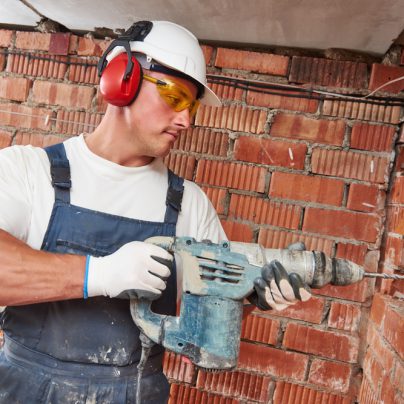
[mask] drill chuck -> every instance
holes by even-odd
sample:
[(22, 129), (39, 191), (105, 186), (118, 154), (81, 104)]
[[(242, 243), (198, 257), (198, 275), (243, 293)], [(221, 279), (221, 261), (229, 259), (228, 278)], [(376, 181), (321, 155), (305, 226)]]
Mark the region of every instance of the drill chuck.
[(313, 281), (311, 285), (314, 288), (319, 288), (329, 283), (333, 285), (342, 286), (353, 284), (363, 279), (364, 275), (364, 271), (361, 267), (354, 263), (345, 259), (327, 257), (323, 252), (313, 251), (312, 253), (314, 257), (314, 272)]

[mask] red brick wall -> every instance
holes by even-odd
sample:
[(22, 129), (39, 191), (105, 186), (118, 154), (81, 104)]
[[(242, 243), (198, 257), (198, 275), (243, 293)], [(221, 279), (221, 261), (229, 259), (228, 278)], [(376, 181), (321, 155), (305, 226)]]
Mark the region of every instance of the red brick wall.
[[(306, 99), (293, 89), (263, 94), (250, 87), (236, 88), (223, 84), (212, 84), (213, 88), (224, 101), (224, 108), (201, 107), (197, 115), (195, 125), (184, 134), (166, 161), (175, 172), (198, 183), (211, 199), (231, 240), (262, 243), (265, 247), (282, 248), (298, 239), (304, 241), (309, 249), (320, 250), (331, 256), (348, 258), (372, 272), (400, 273), (403, 268), (404, 200), (404, 133), (398, 128), (404, 112), (400, 106), (376, 105), (336, 99)], [(208, 402), (223, 403), (351, 403), (360, 398), (361, 403), (397, 403), (403, 400), (403, 321), (404, 315), (403, 282), (365, 280), (347, 287), (327, 286), (315, 291), (312, 300), (280, 313), (253, 311), (244, 319), (239, 364), (234, 372), (211, 374), (196, 368), (172, 354), (166, 354), (165, 371), (172, 384), (171, 404)], [(101, 119), (106, 107), (97, 91), (96, 62), (109, 42), (67, 34), (49, 34), (0, 30), (0, 148), (15, 144), (49, 145), (93, 128)], [(404, 66), (390, 66), (307, 56), (287, 56), (273, 53), (205, 46), (204, 50), (210, 73), (275, 83), (296, 84), (324, 90), (357, 93), (376, 88), (387, 80), (404, 74)], [(380, 95), (387, 97), (403, 90), (403, 82), (399, 82)]]

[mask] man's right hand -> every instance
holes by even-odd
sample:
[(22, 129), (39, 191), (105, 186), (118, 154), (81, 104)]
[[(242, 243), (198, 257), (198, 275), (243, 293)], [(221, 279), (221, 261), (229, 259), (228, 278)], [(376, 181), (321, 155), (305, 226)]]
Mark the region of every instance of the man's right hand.
[(101, 296), (105, 296), (123, 298), (146, 298), (152, 300), (156, 299), (161, 296), (162, 291), (166, 289), (166, 281), (170, 274), (173, 263), (173, 256), (161, 247), (145, 242), (134, 241), (126, 244), (112, 254), (104, 257), (99, 257), (87, 256), (86, 278), (84, 285), (84, 297)]

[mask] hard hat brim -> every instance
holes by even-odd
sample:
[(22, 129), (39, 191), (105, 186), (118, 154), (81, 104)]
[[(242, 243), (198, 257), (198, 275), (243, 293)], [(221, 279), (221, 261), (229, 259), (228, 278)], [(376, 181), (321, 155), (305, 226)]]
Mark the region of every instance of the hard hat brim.
[(218, 96), (206, 85), (206, 84), (200, 83), (204, 85), (205, 90), (204, 94), (200, 100), (201, 103), (205, 105), (210, 106), (218, 107), (222, 106), (222, 103)]

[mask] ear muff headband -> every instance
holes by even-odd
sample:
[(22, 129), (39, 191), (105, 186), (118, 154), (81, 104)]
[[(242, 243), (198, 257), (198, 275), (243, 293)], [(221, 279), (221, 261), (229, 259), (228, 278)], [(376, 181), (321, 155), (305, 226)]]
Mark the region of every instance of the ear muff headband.
[[(100, 79), (100, 91), (106, 101), (112, 105), (121, 106), (126, 106), (132, 103), (137, 97), (142, 81), (142, 69), (136, 58), (132, 55), (130, 47), (130, 41), (143, 41), (153, 27), (153, 23), (149, 21), (141, 21), (132, 25), (126, 32), (111, 43), (100, 59), (97, 66)], [(118, 46), (123, 46), (126, 52), (121, 54), (114, 58), (108, 63), (106, 58), (111, 51)]]

